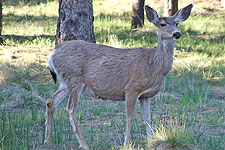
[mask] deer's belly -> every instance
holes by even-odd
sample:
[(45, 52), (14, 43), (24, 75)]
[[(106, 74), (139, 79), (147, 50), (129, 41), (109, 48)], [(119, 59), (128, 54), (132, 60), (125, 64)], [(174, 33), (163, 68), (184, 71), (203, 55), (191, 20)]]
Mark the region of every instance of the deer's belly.
[(124, 94), (123, 90), (111, 90), (113, 91), (107, 90), (96, 88), (91, 87), (93, 88), (89, 87), (91, 86), (86, 86), (84, 92), (84, 94), (98, 99), (107, 100), (123, 101), (125, 100), (125, 92)]
[(160, 91), (160, 87), (155, 87), (157, 88), (150, 88), (140, 94), (139, 95), (139, 99), (144, 99), (148, 98), (153, 97)]

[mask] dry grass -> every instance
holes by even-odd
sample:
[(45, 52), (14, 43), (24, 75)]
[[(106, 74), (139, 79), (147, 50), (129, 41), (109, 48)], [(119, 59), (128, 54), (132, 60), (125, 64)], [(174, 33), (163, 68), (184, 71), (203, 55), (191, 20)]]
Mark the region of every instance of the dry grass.
[(149, 144), (149, 148), (153, 150), (191, 150), (191, 147), (190, 147), (188, 142), (190, 138), (190, 132), (186, 130), (189, 130), (184, 126), (180, 126), (176, 123), (171, 123), (168, 125), (164, 125), (162, 124), (158, 126), (160, 127), (155, 128), (154, 132), (153, 130), (152, 138), (148, 140)]

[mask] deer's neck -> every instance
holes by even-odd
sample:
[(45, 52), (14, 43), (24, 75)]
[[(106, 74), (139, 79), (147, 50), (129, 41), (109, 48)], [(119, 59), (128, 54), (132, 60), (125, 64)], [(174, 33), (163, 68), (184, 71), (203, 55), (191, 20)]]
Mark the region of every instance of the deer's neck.
[(162, 35), (161, 35), (159, 31), (158, 36), (158, 40), (157, 55), (158, 59), (162, 61), (161, 64), (162, 62), (161, 66), (162, 68), (161, 70), (162, 74), (166, 75), (171, 69), (172, 67), (173, 61), (173, 57), (175, 42), (175, 40), (171, 39), (163, 39)]

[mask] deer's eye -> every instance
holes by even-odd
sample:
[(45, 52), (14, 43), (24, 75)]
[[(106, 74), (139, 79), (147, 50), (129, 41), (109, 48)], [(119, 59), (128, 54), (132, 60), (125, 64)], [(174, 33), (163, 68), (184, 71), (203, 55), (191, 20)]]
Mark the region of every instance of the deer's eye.
[(180, 24), (176, 23), (176, 27), (177, 26)]
[(165, 27), (167, 25), (163, 23), (159, 25), (162, 27)]

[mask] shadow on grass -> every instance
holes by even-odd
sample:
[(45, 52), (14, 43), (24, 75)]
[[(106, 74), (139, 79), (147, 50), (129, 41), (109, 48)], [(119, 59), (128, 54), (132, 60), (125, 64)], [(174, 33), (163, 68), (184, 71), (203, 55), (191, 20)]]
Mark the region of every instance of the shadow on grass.
[(34, 40), (44, 39), (48, 40), (47, 39), (51, 41), (52, 42), (56, 41), (55, 40), (55, 36), (51, 35), (39, 35), (27, 36), (19, 35), (15, 35), (11, 34), (13, 35), (2, 35), (3, 39), (3, 44), (5, 40), (12, 40), (14, 44), (15, 43), (22, 44), (28, 43), (26, 42), (28, 41), (32, 42)]
[[(23, 16), (17, 15), (10, 13), (11, 14), (3, 15), (3, 20), (5, 23), (5, 25), (7, 25), (11, 22), (15, 22), (18, 23), (23, 22), (32, 21), (32, 23), (39, 22), (54, 21), (56, 21), (58, 17), (59, 16), (50, 16), (52, 17), (44, 15), (43, 14), (39, 16), (27, 15)], [(4, 28), (4, 25), (3, 26)]]
[(51, 1), (55, 1), (53, 0), (4, 0), (3, 3), (4, 6), (19, 6), (23, 5), (21, 6), (26, 5), (32, 6), (35, 5), (39, 5), (41, 3), (46, 3)]
[(124, 21), (131, 22), (131, 13), (129, 12), (122, 12), (124, 13), (116, 14), (108, 14), (100, 13), (100, 14), (95, 16), (95, 19), (101, 19), (99, 20), (105, 19), (110, 20), (108, 21), (115, 19), (120, 19)]
[(191, 13), (195, 16), (199, 16), (200, 15), (206, 17), (213, 17), (217, 16), (215, 17), (220, 16), (220, 17), (225, 15), (223, 15), (224, 13), (224, 11), (222, 7), (221, 8), (217, 9), (219, 8), (205, 8), (201, 9), (204, 11), (197, 12), (199, 11)]

